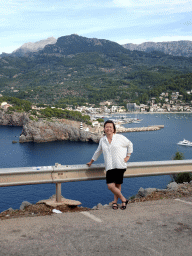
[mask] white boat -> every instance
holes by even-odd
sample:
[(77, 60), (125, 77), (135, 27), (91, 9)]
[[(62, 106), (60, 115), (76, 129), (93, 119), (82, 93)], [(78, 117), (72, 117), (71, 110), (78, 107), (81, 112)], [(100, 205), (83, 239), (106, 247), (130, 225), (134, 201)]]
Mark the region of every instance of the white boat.
[(134, 121), (131, 123), (140, 123), (140, 121)]
[(192, 142), (191, 142), (187, 140), (183, 139), (183, 141), (180, 141), (176, 144), (180, 145), (187, 146), (192, 146)]

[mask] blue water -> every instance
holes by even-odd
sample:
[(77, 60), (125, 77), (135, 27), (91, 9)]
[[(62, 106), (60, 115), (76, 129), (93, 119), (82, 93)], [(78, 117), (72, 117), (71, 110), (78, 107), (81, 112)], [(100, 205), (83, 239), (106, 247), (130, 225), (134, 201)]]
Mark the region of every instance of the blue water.
[[(192, 114), (147, 114), (127, 115), (127, 116), (143, 119), (140, 124), (126, 124), (125, 127), (135, 127), (153, 125), (164, 125), (164, 128), (158, 131), (123, 133), (134, 143), (134, 152), (131, 157), (130, 162), (152, 161), (171, 160), (177, 151), (184, 153), (185, 159), (192, 159), (192, 147), (177, 146), (177, 142), (184, 139), (192, 141)], [(31, 166), (52, 166), (58, 163), (65, 165), (84, 164), (88, 162), (91, 158), (98, 145), (80, 142), (56, 142), (36, 144), (37, 143), (12, 144), (12, 140), (19, 141), (19, 136), (22, 130), (22, 127), (6, 127), (0, 126), (0, 168), (22, 167)], [(87, 181), (62, 183), (62, 195), (66, 198), (82, 201), (82, 206), (91, 207), (100, 203), (105, 204), (110, 202), (113, 198), (112, 194), (108, 190), (104, 180), (97, 181)], [(9, 187), (0, 187), (0, 212), (9, 208), (18, 209), (23, 201), (27, 201), (34, 203), (43, 199), (47, 199), (55, 193), (55, 184), (42, 184), (40, 185), (33, 185)], [(170, 176), (160, 176), (124, 179), (124, 183), (122, 187), (122, 192), (127, 198), (136, 194), (140, 187), (146, 188), (148, 187), (165, 188), (171, 180)], [(103, 156), (100, 157), (96, 163), (103, 163)]]

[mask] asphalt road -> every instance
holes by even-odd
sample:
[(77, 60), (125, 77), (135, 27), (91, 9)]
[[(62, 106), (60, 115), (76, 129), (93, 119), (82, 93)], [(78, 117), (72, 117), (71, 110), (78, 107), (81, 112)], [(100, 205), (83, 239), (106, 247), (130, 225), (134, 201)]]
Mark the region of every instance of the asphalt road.
[(19, 256), (24, 255), (31, 256), (74, 255), (82, 256), (101, 255), (109, 256), (118, 255), (144, 256), (153, 255), (178, 256), (183, 255), (188, 256), (192, 256), (192, 197), (187, 198), (176, 199), (169, 199), (154, 201), (148, 201), (140, 203), (128, 204), (127, 209), (123, 211), (119, 209), (115, 211), (110, 208), (105, 208), (84, 212), (64, 213), (41, 217), (27, 217), (15, 219), (0, 220), (0, 256), (9, 255)]

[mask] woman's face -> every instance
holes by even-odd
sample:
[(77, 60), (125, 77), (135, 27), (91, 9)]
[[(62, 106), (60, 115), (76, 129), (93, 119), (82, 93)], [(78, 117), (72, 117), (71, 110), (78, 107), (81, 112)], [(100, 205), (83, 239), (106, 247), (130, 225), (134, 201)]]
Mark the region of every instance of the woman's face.
[(110, 135), (114, 133), (114, 128), (112, 123), (107, 123), (105, 126), (104, 131), (106, 135)]

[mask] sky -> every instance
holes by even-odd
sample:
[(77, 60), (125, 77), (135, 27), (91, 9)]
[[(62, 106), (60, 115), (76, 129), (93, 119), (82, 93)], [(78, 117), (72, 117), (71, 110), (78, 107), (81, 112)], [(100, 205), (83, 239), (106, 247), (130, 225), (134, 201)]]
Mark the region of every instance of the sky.
[(131, 43), (138, 44), (145, 42), (156, 42), (171, 41), (188, 40), (192, 41), (192, 0), (0, 0), (0, 52), (10, 53), (17, 49), (25, 43), (32, 42), (36, 42), (52, 36), (56, 38), (69, 35), (74, 34), (90, 38), (106, 39), (121, 44)]

